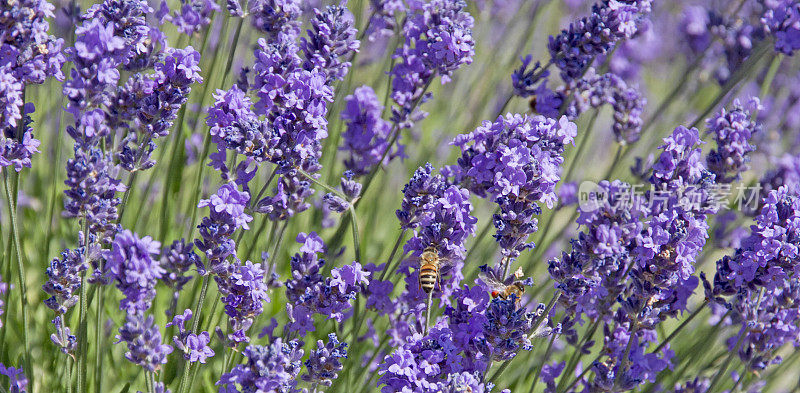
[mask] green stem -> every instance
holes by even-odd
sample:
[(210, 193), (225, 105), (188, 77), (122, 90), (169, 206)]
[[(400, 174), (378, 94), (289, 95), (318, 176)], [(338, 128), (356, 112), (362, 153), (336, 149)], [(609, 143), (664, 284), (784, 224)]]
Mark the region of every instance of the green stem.
[(9, 187), (8, 168), (4, 168), (3, 171), (4, 186), (8, 204), (12, 229), (18, 269), (17, 275), (20, 293), (21, 310), (23, 318), (23, 330), (22, 332), (25, 355), (25, 364), (30, 385), (33, 386), (33, 376), (35, 373), (32, 367), (30, 346), (28, 336), (28, 332), (30, 328), (29, 318), (27, 304), (27, 289), (22, 251), (16, 212), (17, 202), (17, 195), (19, 175), (14, 177), (14, 183), (15, 195), (12, 195)]
[(379, 280), (383, 281), (385, 277), (389, 270), (389, 268), (403, 239), (407, 229), (402, 229), (393, 247), (381, 273)]
[(708, 300), (706, 300), (693, 312), (662, 342), (651, 352), (654, 353), (658, 353), (665, 346), (697, 316), (698, 316), (703, 309), (709, 304)]
[(100, 349), (104, 348), (102, 335), (101, 334), (102, 330), (101, 326), (102, 322), (103, 298), (103, 287), (98, 285), (96, 292), (97, 292), (96, 307), (95, 314), (96, 312), (95, 329), (95, 345), (97, 346), (95, 354), (94, 381), (95, 391), (100, 392), (102, 391), (102, 378), (104, 373), (101, 372), (102, 350)]
[[(567, 392), (571, 390), (592, 368), (593, 367), (585, 367), (579, 375), (563, 390), (559, 388), (556, 389), (556, 392)], [(590, 363), (588, 364), (593, 364), (598, 361), (599, 361), (602, 356), (602, 353), (597, 355), (595, 359)]]
[(568, 376), (572, 374), (582, 354), (582, 349), (586, 342), (591, 339), (599, 325), (600, 321), (599, 316), (590, 326), (587, 330), (582, 340), (579, 342), (570, 358), (559, 382), (556, 392), (565, 392), (561, 388), (565, 383)]
[[(79, 334), (78, 343), (79, 349), (78, 354), (79, 358), (78, 364), (77, 387), (77, 392), (86, 392), (87, 359), (88, 355), (87, 350), (88, 346), (86, 342), (87, 336), (86, 330), (88, 326), (86, 318), (87, 310), (87, 283), (85, 277), (86, 273), (85, 271), (81, 278), (80, 290), (79, 323)], [(86, 249), (88, 250), (88, 245)]]
[(713, 388), (717, 385), (726, 371), (728, 367), (733, 359), (733, 357), (737, 355), (738, 351), (742, 344), (746, 335), (746, 327), (743, 326), (741, 330), (740, 335), (734, 348), (729, 354), (717, 372), (709, 386), (706, 392), (710, 393), (714, 392)]
[(547, 362), (549, 358), (552, 348), (554, 342), (557, 336), (558, 335), (552, 334), (544, 355), (539, 366), (538, 366), (534, 375), (534, 378), (529, 390), (529, 393), (533, 393), (535, 387), (540, 377), (541, 372), (544, 366)]

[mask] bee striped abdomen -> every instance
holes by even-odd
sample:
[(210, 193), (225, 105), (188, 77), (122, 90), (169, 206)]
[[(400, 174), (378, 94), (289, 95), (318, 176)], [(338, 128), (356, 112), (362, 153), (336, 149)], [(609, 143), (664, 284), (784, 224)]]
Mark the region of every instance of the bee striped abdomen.
[(428, 293), (432, 292), (438, 280), (438, 267), (434, 264), (425, 264), (420, 267), (419, 282), (420, 286), (425, 293)]

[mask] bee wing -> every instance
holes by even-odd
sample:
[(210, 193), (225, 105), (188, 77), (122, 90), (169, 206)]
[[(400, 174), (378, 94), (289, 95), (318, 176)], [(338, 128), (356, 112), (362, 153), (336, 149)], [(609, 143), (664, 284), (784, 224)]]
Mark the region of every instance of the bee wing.
[(501, 291), (505, 290), (506, 286), (502, 283), (494, 278), (483, 272), (480, 272), (478, 276), (483, 282), (493, 290), (497, 291)]

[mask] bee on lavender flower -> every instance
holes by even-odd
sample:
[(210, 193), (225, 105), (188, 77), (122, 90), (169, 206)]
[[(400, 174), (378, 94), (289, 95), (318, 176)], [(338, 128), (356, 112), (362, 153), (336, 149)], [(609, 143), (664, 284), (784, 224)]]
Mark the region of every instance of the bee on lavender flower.
[(441, 289), (439, 271), (441, 266), (445, 261), (439, 255), (437, 251), (434, 247), (427, 247), (422, 253), (420, 257), (419, 280), (420, 287), (426, 294), (430, 295), (438, 284)]
[(513, 280), (506, 280), (506, 283), (502, 282), (486, 270), (482, 270), (479, 274), (479, 278), (491, 289), (491, 294), (492, 298), (508, 299), (511, 295), (515, 295), (517, 307), (519, 306), (522, 296), (525, 291), (525, 281), (523, 280), (524, 274), (521, 268), (518, 268), (513, 275)]

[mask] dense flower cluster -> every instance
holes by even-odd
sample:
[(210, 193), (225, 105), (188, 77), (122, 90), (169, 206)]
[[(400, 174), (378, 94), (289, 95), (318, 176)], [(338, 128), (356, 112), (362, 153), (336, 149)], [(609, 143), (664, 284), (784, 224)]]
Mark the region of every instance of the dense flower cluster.
[(795, 191), (791, 191), (786, 187), (782, 187), (768, 194), (749, 236), (742, 240), (741, 245), (732, 256), (726, 256), (717, 262), (717, 269), (712, 284), (704, 280), (707, 296), (732, 312), (730, 322), (739, 328), (738, 333), (728, 341), (729, 349), (737, 352), (743, 362), (752, 370), (762, 370), (770, 364), (780, 362), (780, 357), (776, 357), (776, 352), (783, 344), (800, 340), (800, 330), (797, 323), (800, 319), (800, 278), (795, 274), (798, 270), (798, 251), (800, 247), (800, 198)]
[(34, 139), (29, 116), (34, 110), (33, 104), (24, 102), (24, 93), (28, 84), (43, 84), (49, 75), (61, 81), (64, 77), (61, 69), (66, 59), (62, 52), (63, 40), (47, 34), (50, 26), (46, 18), (53, 18), (53, 5), (44, 0), (25, 0), (4, 3), (0, 11), (0, 108), (0, 168), (12, 166), (18, 172), (31, 165), (30, 157), (38, 151), (39, 141)]
[(291, 301), (285, 306), (290, 319), (286, 326), (287, 332), (295, 332), (302, 336), (311, 331), (315, 331), (313, 316), (317, 313), (337, 322), (341, 322), (348, 318), (352, 307), (351, 301), (369, 285), (369, 275), (358, 262), (332, 269), (329, 277), (324, 277), (320, 271), (325, 262), (316, 256), (324, 250), (324, 244), (317, 234), (313, 232), (309, 234), (300, 233), (296, 240), (303, 245), (298, 253), (291, 258), (291, 277), (285, 282), (287, 297)]
[(45, 304), (59, 316), (64, 314), (71, 308), (76, 305), (79, 299), (78, 294), (80, 288), (81, 272), (87, 270), (88, 266), (84, 252), (84, 248), (80, 248), (75, 250), (64, 250), (61, 254), (61, 258), (54, 258), (45, 272), (49, 280), (41, 287), (50, 297), (45, 300)]
[(383, 107), (380, 103), (373, 89), (367, 85), (355, 89), (354, 93), (345, 98), (346, 105), (340, 116), (346, 123), (346, 129), (342, 134), (342, 145), (340, 149), (346, 152), (348, 156), (344, 161), (345, 167), (357, 176), (365, 175), (378, 164), (384, 164), (392, 157), (393, 153), (387, 152), (392, 124), (382, 118)]
[(166, 1), (162, 1), (156, 15), (159, 19), (159, 23), (170, 22), (174, 24), (179, 32), (190, 35), (201, 30), (210, 24), (212, 13), (221, 11), (221, 8), (214, 1), (208, 0), (181, 0), (180, 9), (170, 13), (170, 9)]
[(103, 256), (106, 262), (106, 270), (125, 297), (120, 304), (120, 308), (129, 314), (142, 313), (149, 309), (156, 294), (155, 287), (157, 282), (166, 272), (161, 266), (159, 261), (156, 257), (160, 252), (160, 243), (153, 240), (148, 236), (141, 238), (127, 229), (116, 234), (111, 249), (106, 251)]
[(404, 198), (401, 209), (396, 212), (403, 228), (414, 229), (414, 234), (405, 244), (402, 250), (410, 256), (399, 265), (397, 272), (405, 275), (407, 291), (403, 293), (401, 303), (419, 313), (424, 309), (424, 303), (428, 296), (421, 289), (419, 285), (420, 262), (424, 252), (432, 253), (438, 261), (438, 281), (435, 285), (435, 295), (446, 301), (463, 278), (461, 270), (465, 256), (465, 243), (468, 237), (474, 235), (477, 219), (471, 215), (472, 205), (469, 200), (470, 192), (456, 185), (446, 186), (443, 176), (432, 174), (432, 166), (428, 165), (417, 170), (404, 189)]
[(327, 81), (342, 80), (347, 73), (351, 64), (343, 58), (358, 51), (360, 43), (356, 38), (356, 32), (353, 15), (344, 6), (338, 5), (327, 6), (324, 11), (314, 9), (315, 15), (311, 22), (312, 28), (307, 31), (309, 38), (301, 37), (300, 46), (305, 58), (303, 68), (309, 71), (315, 69), (321, 70), (327, 77)]
[(765, 1), (766, 10), (761, 20), (768, 32), (775, 36), (775, 50), (788, 55), (792, 55), (796, 50), (800, 49), (800, 4), (789, 0)]
[(301, 360), (303, 353), (300, 343), (296, 340), (285, 342), (278, 337), (267, 346), (249, 346), (243, 351), (247, 360), (245, 364), (235, 366), (231, 371), (222, 375), (217, 383), (220, 387), (220, 392), (225, 393), (253, 392), (258, 390), (287, 392), (294, 391), (297, 383), (297, 377), (302, 368)]
[(539, 203), (544, 203), (551, 208), (557, 200), (554, 188), (560, 179), (560, 170), (565, 146), (571, 143), (577, 134), (577, 126), (563, 117), (558, 121), (540, 116), (514, 115), (501, 116), (494, 122), (485, 122), (473, 132), (458, 136), (452, 143), (461, 149), (462, 155), (457, 161), (463, 176), (461, 181), (469, 190), (480, 197), (492, 199), (499, 205), (499, 211), (493, 218), (496, 231), (495, 237), (502, 249), (504, 256), (513, 259), (518, 257), (523, 250), (534, 246), (527, 241), (529, 235), (537, 230), (537, 221), (535, 217), (540, 211)]
[(612, 0), (593, 5), (591, 15), (580, 19), (572, 23), (557, 36), (549, 38), (548, 46), (553, 64), (560, 69), (562, 79), (566, 82), (581, 78), (587, 68), (597, 56), (604, 55), (620, 39), (633, 37), (638, 28), (639, 19), (650, 12), (650, 0), (622, 1), (616, 1)]
[(125, 358), (151, 372), (155, 371), (163, 364), (167, 363), (167, 356), (174, 350), (169, 344), (162, 344), (162, 339), (158, 325), (154, 324), (154, 319), (152, 315), (146, 317), (141, 313), (135, 314), (127, 314), (126, 323), (121, 327), (117, 336), (118, 342), (125, 342), (127, 346), (128, 350), (125, 354)]
[[(254, 82), (237, 85), (226, 91), (217, 91), (215, 105), (208, 110), (207, 124), (211, 127), (212, 140), (217, 146), (217, 152), (211, 155), (211, 165), (222, 172), (224, 180), (228, 178), (227, 149), (254, 159), (257, 166), (265, 161), (275, 164), (275, 173), (280, 175), (272, 196), (267, 196), (255, 202), (255, 212), (269, 215), (271, 220), (285, 220), (309, 208), (306, 198), (312, 195), (311, 184), (299, 170), (312, 175), (320, 170), (321, 141), (328, 137), (327, 126), (328, 103), (334, 100), (332, 82), (343, 78), (349, 68), (346, 58), (358, 49), (359, 43), (355, 38), (354, 20), (344, 6), (331, 6), (322, 11), (317, 10), (307, 37), (301, 38), (298, 45), (300, 2), (284, 1), (260, 1), (253, 6), (257, 12), (254, 21), (269, 36), (258, 40), (253, 68)], [(242, 89), (247, 85), (258, 99), (253, 104)], [(246, 187), (249, 177), (236, 181)]]
[[(106, 0), (102, 3), (94, 4), (82, 17), (85, 23), (97, 23), (104, 31), (98, 38), (102, 40), (112, 35), (121, 39), (118, 43), (114, 43), (114, 52), (115, 58), (107, 65), (122, 64), (127, 71), (137, 71), (150, 66), (157, 55), (154, 45), (159, 41), (156, 37), (161, 34), (147, 23), (145, 15), (154, 11), (144, 0)], [(103, 46), (103, 42), (94, 42), (94, 45)], [(76, 45), (75, 49), (81, 51), (80, 46)], [(111, 50), (112, 46), (110, 44), (107, 49)]]
[(719, 183), (729, 183), (740, 179), (740, 174), (748, 169), (749, 153), (755, 150), (755, 146), (751, 145), (750, 141), (754, 133), (759, 132), (761, 126), (751, 120), (752, 116), (751, 111), (758, 111), (759, 107), (758, 99), (753, 99), (748, 104), (750, 110), (746, 109), (741, 103), (735, 101), (733, 107), (729, 112), (723, 109), (717, 114), (707, 120), (708, 132), (714, 135), (717, 147), (709, 152), (707, 159), (708, 170), (715, 175), (715, 180)]
[(149, 158), (155, 147), (154, 140), (167, 136), (175, 120), (182, 105), (186, 102), (193, 83), (199, 83), (203, 80), (199, 74), (200, 54), (190, 46), (182, 50), (172, 49), (166, 51), (164, 59), (154, 64), (155, 73), (150, 75), (134, 74), (124, 86), (119, 88), (109, 109), (109, 115), (117, 127), (125, 129), (126, 134), (119, 145), (117, 156), (121, 168), (129, 171), (149, 169), (156, 163)]
[[(57, 13), (46, 0), (6, 0), (0, 9), (0, 158), (7, 208), (1, 209), (3, 280), (17, 272), (18, 284), (0, 284), (0, 361), (22, 360), (25, 370), (0, 364), (1, 391), (112, 389), (111, 377), (146, 384), (148, 393), (214, 389), (224, 393), (379, 390), (383, 393), (490, 393), (496, 386), (548, 392), (698, 391), (775, 390), (760, 379), (777, 378), (788, 344), (800, 344), (800, 78), (793, 55), (800, 47), (800, 8), (796, 0), (716, 1), (652, 4), (652, 0), (568, 0), (554, 8), (543, 1), (385, 0), (348, 1), (226, 0), (227, 14), (215, 0), (102, 0), (83, 11), (74, 3)], [(660, 141), (659, 123), (643, 124), (647, 96), (660, 104), (649, 118), (654, 122), (705, 114), (707, 133), (679, 125)], [(537, 43), (544, 17), (569, 27)], [(690, 354), (692, 344), (723, 339), (724, 349)], [(446, 85), (461, 67), (480, 61), (455, 90)], [(63, 199), (56, 186), (67, 134)], [(54, 247), (64, 250), (41, 273), (38, 263)], [(398, 196), (397, 172), (417, 168)], [(567, 152), (583, 123), (589, 128), (580, 148)], [(416, 129), (427, 109), (439, 111), (428, 128)], [(544, 60), (522, 51), (547, 44)], [(526, 276), (522, 271), (541, 272), (541, 260), (548, 261), (546, 277)], [(70, 226), (52, 217), (59, 202)], [(385, 220), (394, 203), (398, 229)], [(597, 173), (619, 174), (626, 181), (596, 178)], [(725, 255), (712, 267), (700, 264), (715, 255)], [(433, 92), (451, 100), (429, 105)], [(40, 284), (44, 293), (28, 293), (27, 284)], [(683, 72), (674, 72), (674, 58), (682, 58)], [(158, 240), (142, 234), (160, 228)], [(704, 149), (701, 134), (715, 141)], [(773, 45), (778, 55), (763, 61)], [(564, 174), (565, 156), (575, 154)], [(529, 114), (504, 111), (528, 107)]]
[(236, 244), (232, 237), (235, 231), (240, 228), (249, 229), (248, 223), (253, 218), (244, 212), (250, 198), (249, 194), (239, 191), (234, 184), (225, 184), (214, 194), (208, 199), (199, 201), (198, 207), (210, 207), (210, 212), (209, 216), (204, 217), (198, 227), (201, 238), (195, 240), (195, 244), (200, 252), (204, 254), (207, 262), (207, 266), (200, 267), (201, 273), (205, 274), (206, 269), (215, 274), (224, 274), (228, 267), (226, 259), (235, 253)]
[(193, 250), (195, 244), (185, 242), (184, 239), (174, 241), (171, 245), (162, 248), (160, 256), (160, 265), (165, 271), (160, 280), (173, 290), (173, 305), (176, 305), (178, 297), (183, 288), (192, 278), (192, 274), (187, 274), (191, 268), (198, 266), (201, 262), (199, 257)]
[(433, 174), (434, 168), (429, 162), (426, 165), (418, 168), (404, 187), (402, 191), (403, 197), (400, 210), (395, 211), (402, 229), (413, 229), (418, 227), (421, 222), (429, 220), (429, 213), (438, 196), (443, 194), (446, 187), (446, 183), (444, 177), (438, 174)]
[[(709, 203), (708, 191), (714, 184), (714, 177), (703, 165), (698, 130), (678, 127), (664, 141), (661, 154), (650, 169), (649, 181), (653, 189), (642, 195), (634, 194), (631, 186), (619, 181), (602, 181), (594, 192), (597, 198), (593, 203), (580, 206), (578, 222), (586, 228), (572, 243), (572, 251), (550, 261), (549, 271), (561, 293), (560, 303), (574, 315), (564, 327), (569, 341), (577, 346), (575, 334), (571, 331), (573, 324), (584, 316), (603, 324), (604, 339), (603, 346), (608, 358), (593, 364), (597, 377), (585, 382), (590, 389), (606, 390), (619, 384), (628, 390), (645, 381), (653, 381), (657, 373), (669, 366), (672, 354), (667, 345), (658, 353), (648, 353), (648, 348), (655, 340), (654, 330), (657, 324), (686, 310), (688, 300), (699, 281), (693, 274), (695, 261), (708, 236), (707, 216), (716, 211)], [(700, 200), (688, 200), (688, 195), (693, 195)]]
[(305, 381), (326, 386), (331, 386), (332, 380), (338, 377), (338, 372), (342, 370), (343, 366), (339, 359), (347, 358), (347, 343), (340, 342), (335, 333), (328, 334), (328, 344), (318, 339), (316, 350), (310, 353), (310, 357), (306, 360), (305, 364), (307, 371), (300, 377)]
[(402, 46), (397, 49), (394, 55), (396, 62), (391, 72), (392, 80), (392, 89), (391, 96), (396, 105), (392, 107), (392, 121), (396, 127), (407, 128), (428, 115), (416, 107), (427, 99), (426, 90), (438, 74), (444, 84), (448, 82), (452, 73), (463, 65), (471, 63), (474, 52), (474, 43), (471, 35), (474, 19), (465, 9), (467, 4), (462, 0), (434, 0), (428, 3), (410, 3), (402, 29), (405, 40)]
[(229, 324), (232, 332), (227, 337), (233, 342), (249, 342), (246, 332), (253, 323), (253, 319), (263, 312), (263, 304), (271, 299), (267, 294), (267, 286), (265, 280), (265, 273), (260, 264), (254, 264), (249, 261), (242, 263), (238, 261), (228, 265), (226, 271), (218, 273), (215, 277), (221, 296), (222, 303), (225, 304), (225, 312), (229, 319)]

